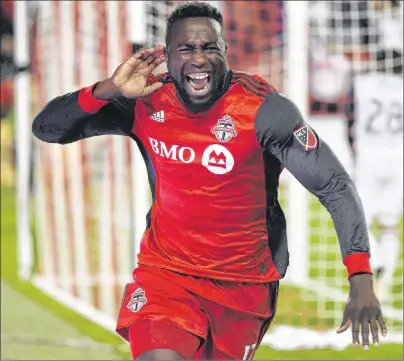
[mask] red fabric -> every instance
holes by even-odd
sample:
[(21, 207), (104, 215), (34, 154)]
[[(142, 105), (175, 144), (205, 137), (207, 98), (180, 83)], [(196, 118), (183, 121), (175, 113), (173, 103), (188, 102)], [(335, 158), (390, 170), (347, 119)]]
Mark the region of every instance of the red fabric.
[[(161, 267), (190, 275), (230, 281), (266, 283), (278, 280), (280, 276), (273, 263), (268, 241), (265, 173), (262, 148), (256, 139), (255, 116), (264, 98), (249, 92), (239, 83), (233, 85), (211, 110), (196, 115), (184, 110), (176, 95), (173, 83), (168, 83), (152, 95), (137, 102), (133, 132), (142, 142), (151, 158), (157, 176), (155, 201), (153, 205), (151, 227), (144, 234), (139, 256), (139, 264)], [(227, 116), (233, 121), (233, 137), (225, 141), (216, 137), (215, 130), (219, 127), (217, 122)], [(248, 81), (253, 83), (258, 80), (250, 76)]]
[(200, 344), (201, 340), (194, 335), (172, 324), (168, 323), (151, 320), (143, 320), (136, 323), (129, 328), (129, 340), (132, 357), (135, 359), (144, 353), (156, 349), (167, 349), (174, 350), (188, 360), (194, 355)]
[(81, 90), (79, 94), (78, 101), (79, 105), (84, 112), (91, 114), (96, 113), (105, 105), (109, 103), (109, 101), (105, 101), (101, 100), (95, 98), (93, 94), (93, 89), (97, 83), (96, 83), (91, 86), (83, 88)]
[(348, 277), (358, 273), (372, 273), (371, 267), (370, 264), (370, 254), (368, 253), (361, 253), (357, 252), (359, 253), (354, 253), (349, 255), (345, 258), (343, 262), (347, 269), (348, 275)]
[[(135, 282), (127, 285), (117, 324), (117, 333), (130, 342), (133, 356), (158, 348), (168, 348), (178, 352), (188, 359), (243, 359), (246, 346), (260, 343), (263, 333), (267, 328), (275, 313), (276, 306), (277, 284), (254, 284), (217, 281), (194, 277), (148, 266), (140, 266), (134, 272)], [(200, 342), (204, 343), (197, 353)], [(133, 305), (133, 300), (139, 301), (137, 305)], [(141, 294), (141, 298), (132, 296)], [(185, 346), (185, 340), (190, 344)]]

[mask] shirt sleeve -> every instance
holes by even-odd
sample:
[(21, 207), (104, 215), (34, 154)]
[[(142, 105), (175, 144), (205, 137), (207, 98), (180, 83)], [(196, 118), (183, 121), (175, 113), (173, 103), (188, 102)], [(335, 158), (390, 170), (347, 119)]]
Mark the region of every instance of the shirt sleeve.
[(361, 201), (350, 177), (336, 156), (330, 148), (303, 119), (301, 113), (293, 102), (286, 97), (278, 93), (272, 93), (261, 106), (256, 117), (256, 134), (261, 145), (269, 150), (293, 175), (306, 189), (316, 196), (332, 217), (340, 245), (343, 261), (347, 269), (349, 277), (358, 273), (371, 273), (369, 258), (370, 258), (367, 228)]
[(133, 126), (134, 116), (135, 100), (122, 97), (118, 97), (111, 101), (104, 101), (97, 99), (93, 96), (93, 90), (96, 84), (74, 92), (57, 97), (48, 103), (44, 108), (33, 120), (32, 129), (33, 134), (39, 139), (45, 142), (64, 144), (70, 143), (87, 138), (103, 135), (130, 135)]

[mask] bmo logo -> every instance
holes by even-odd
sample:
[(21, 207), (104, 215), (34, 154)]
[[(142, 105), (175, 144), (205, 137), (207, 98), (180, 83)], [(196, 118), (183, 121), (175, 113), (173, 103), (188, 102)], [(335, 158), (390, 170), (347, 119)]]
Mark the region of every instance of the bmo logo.
[[(202, 165), (208, 169), (211, 172), (218, 175), (222, 175), (231, 171), (234, 166), (234, 158), (230, 152), (223, 145), (214, 144), (207, 147), (202, 154)], [(196, 153), (191, 147), (181, 147), (178, 145), (173, 145), (169, 147), (163, 142), (149, 137), (149, 141), (154, 153), (162, 157), (188, 164), (193, 162), (196, 157)]]
[(232, 155), (223, 145), (214, 144), (207, 147), (204, 152), (202, 158), (202, 165), (206, 167), (210, 171), (215, 174), (221, 175), (229, 172), (233, 169), (234, 163), (234, 159)]
[(163, 142), (154, 139), (149, 137), (150, 144), (154, 152), (164, 158), (174, 160), (178, 160), (184, 163), (191, 163), (195, 158), (195, 152), (192, 148), (188, 147), (181, 147), (178, 145), (173, 145), (168, 149), (167, 145)]

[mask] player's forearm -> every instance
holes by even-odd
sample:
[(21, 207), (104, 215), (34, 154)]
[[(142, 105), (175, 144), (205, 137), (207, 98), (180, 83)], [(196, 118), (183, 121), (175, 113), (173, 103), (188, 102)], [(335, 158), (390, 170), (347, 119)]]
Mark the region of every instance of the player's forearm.
[[(98, 109), (90, 109), (87, 104), (85, 91), (81, 90), (63, 95), (55, 98), (46, 105), (42, 111), (38, 113), (33, 122), (32, 127), (32, 131), (35, 136), (42, 141), (52, 143), (67, 143), (78, 140), (92, 113)], [(99, 101), (100, 106), (108, 103)]]
[[(351, 179), (345, 170), (339, 169), (334, 172), (329, 181), (324, 183), (313, 192), (328, 211), (332, 217), (340, 245), (342, 256), (344, 260), (351, 255), (358, 253), (369, 253), (369, 248), (367, 228), (363, 208), (360, 199)], [(365, 272), (366, 268), (359, 270)]]
[(79, 133), (81, 125), (79, 124), (83, 122), (83, 115), (77, 103), (78, 92), (74, 92), (56, 98), (49, 102), (42, 111), (37, 114), (32, 123), (32, 131), (33, 135), (44, 142), (55, 143), (62, 143), (69, 140), (69, 134), (74, 133)]
[[(45, 107), (35, 118), (32, 125), (32, 132), (39, 139), (45, 142), (65, 144), (91, 137), (110, 134), (121, 135), (127, 135), (131, 130), (134, 119), (134, 100), (129, 100), (123, 97), (115, 98), (111, 101), (106, 101), (96, 98), (93, 93), (94, 85), (56, 98), (49, 102)], [(98, 97), (102, 93), (106, 96), (111, 95), (111, 90), (106, 87), (102, 87), (103, 91), (97, 93)]]

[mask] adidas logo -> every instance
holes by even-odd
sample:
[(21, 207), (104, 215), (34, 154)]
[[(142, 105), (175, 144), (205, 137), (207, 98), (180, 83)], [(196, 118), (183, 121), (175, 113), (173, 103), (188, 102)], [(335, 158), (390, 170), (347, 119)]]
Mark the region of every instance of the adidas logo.
[(157, 112), (151, 115), (150, 118), (151, 119), (158, 122), (164, 122), (164, 111), (161, 111)]

